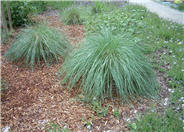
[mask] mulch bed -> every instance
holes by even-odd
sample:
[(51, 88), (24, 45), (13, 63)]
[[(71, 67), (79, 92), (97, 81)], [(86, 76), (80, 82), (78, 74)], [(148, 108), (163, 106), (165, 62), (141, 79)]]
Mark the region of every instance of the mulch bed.
[[(2, 100), (2, 110), (1, 114), (2, 118), (2, 127), (9, 126), (13, 132), (28, 131), (38, 132), (39, 131), (46, 131), (45, 128), (49, 123), (55, 123), (62, 127), (66, 127), (73, 131), (102, 131), (106, 130), (119, 131), (124, 131), (128, 130), (126, 123), (131, 119), (135, 118), (136, 113), (145, 111), (150, 108), (150, 104), (154, 102), (144, 99), (138, 100), (131, 105), (125, 104), (121, 105), (116, 101), (107, 102), (111, 105), (110, 106), (107, 117), (98, 117), (92, 109), (88, 105), (83, 103), (76, 99), (73, 93), (60, 84), (60, 80), (57, 75), (58, 71), (62, 64), (62, 60), (60, 60), (58, 64), (53, 64), (49, 67), (43, 64), (33, 70), (24, 66), (24, 65), (12, 63), (9, 62), (2, 57), (1, 60), (1, 71), (2, 79), (6, 81), (8, 85), (8, 89), (2, 93), (1, 102)], [(39, 18), (48, 20), (50, 26), (53, 26), (61, 30), (65, 33), (67, 37), (74, 47), (77, 47), (77, 43), (79, 43), (85, 35), (84, 29), (84, 25), (74, 25), (70, 26), (66, 25), (59, 21), (57, 17), (53, 16), (41, 15)], [(121, 114), (119, 120), (114, 117), (112, 113), (112, 108), (117, 107)], [(93, 113), (94, 117), (91, 128), (87, 128), (82, 120), (89, 121)], [(1, 50), (2, 55), (6, 52), (10, 45), (2, 45)], [(153, 104), (158, 105), (157, 102)], [(18, 31), (13, 35), (15, 36)]]

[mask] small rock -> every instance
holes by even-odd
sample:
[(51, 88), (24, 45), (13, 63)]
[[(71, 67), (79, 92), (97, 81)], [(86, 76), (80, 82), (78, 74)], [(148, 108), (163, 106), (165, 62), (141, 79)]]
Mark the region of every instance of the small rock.
[(182, 104), (182, 108), (184, 108), (184, 104)]
[(87, 129), (91, 129), (91, 125), (89, 125), (88, 124)]
[(137, 110), (134, 110), (135, 115), (137, 112)]
[(180, 110), (180, 107), (177, 107), (176, 110)]
[(5, 132), (9, 132), (10, 128), (9, 126), (5, 126), (2, 131)]
[(116, 120), (116, 124), (119, 124), (119, 120)]

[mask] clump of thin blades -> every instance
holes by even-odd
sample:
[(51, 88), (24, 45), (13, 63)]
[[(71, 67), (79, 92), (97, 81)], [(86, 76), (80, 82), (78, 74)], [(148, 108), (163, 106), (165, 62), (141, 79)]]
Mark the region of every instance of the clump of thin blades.
[(125, 36), (119, 35), (112, 35), (110, 31), (104, 29), (100, 34), (96, 34), (90, 35), (83, 41), (81, 48), (75, 50), (69, 58), (63, 64), (60, 72), (63, 77), (62, 84), (67, 83), (70, 88), (73, 88), (80, 81), (80, 87), (82, 90), (83, 94), (88, 101), (95, 98), (99, 100), (103, 100), (108, 97), (108, 98), (112, 98), (115, 96), (127, 101), (130, 99), (134, 99), (139, 96), (148, 97), (153, 97), (156, 93), (157, 85), (156, 78), (151, 66), (147, 61), (147, 60), (141, 52), (140, 47), (131, 40)]
[(68, 52), (71, 48), (71, 46), (63, 34), (62, 34), (57, 30), (53, 28), (51, 28), (46, 25), (42, 24), (43, 25), (39, 24), (38, 25), (24, 29), (21, 31), (15, 39), (13, 44), (12, 45), (8, 50), (5, 55), (6, 58), (11, 61), (15, 62), (19, 61), (23, 61), (24, 62), (32, 67), (34, 67), (35, 63), (40, 63), (41, 60), (44, 60), (45, 63), (48, 64), (54, 60), (58, 61), (58, 56), (60, 56), (64, 58), (67, 56)]
[(90, 14), (90, 12), (88, 8), (87, 7), (77, 6), (72, 6), (72, 7), (65, 9), (62, 13), (61, 11), (61, 16), (64, 22), (68, 25), (79, 24), (79, 25), (83, 23), (87, 18)]

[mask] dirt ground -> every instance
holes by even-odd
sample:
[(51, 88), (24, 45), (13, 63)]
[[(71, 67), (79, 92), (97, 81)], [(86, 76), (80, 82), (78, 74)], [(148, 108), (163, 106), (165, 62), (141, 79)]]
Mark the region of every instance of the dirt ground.
[[(58, 64), (52, 64), (49, 68), (44, 64), (35, 68), (33, 72), (32, 69), (26, 67), (20, 64), (11, 63), (3, 58), (4, 53), (6, 52), (10, 45), (1, 44), (1, 52), (2, 56), (1, 61), (1, 75), (3, 80), (5, 80), (9, 88), (3, 92), (1, 96), (1, 104), (2, 128), (6, 126), (10, 127), (11, 131), (16, 132), (23, 132), (29, 131), (33, 132), (46, 131), (45, 128), (49, 123), (53, 123), (57, 124), (62, 127), (66, 127), (72, 131), (95, 131), (106, 131), (110, 130), (119, 132), (128, 130), (127, 123), (131, 120), (135, 119), (136, 113), (143, 113), (148, 110), (153, 103), (159, 110), (162, 105), (157, 101), (152, 101), (145, 99), (140, 99), (130, 105), (126, 104), (119, 104), (116, 100), (108, 102), (110, 105), (107, 116), (103, 117), (98, 117), (95, 112), (91, 109), (89, 104), (86, 104), (77, 99), (73, 91), (70, 91), (60, 84), (61, 78), (58, 78), (58, 71), (62, 64), (62, 60), (60, 60)], [(50, 26), (53, 26), (61, 30), (65, 33), (67, 37), (74, 47), (77, 47), (78, 42), (84, 38), (85, 34), (84, 25), (73, 25), (69, 26), (59, 21), (58, 17), (53, 15), (45, 15), (40, 15), (38, 19), (46, 19), (49, 23)], [(163, 98), (167, 98), (167, 85), (164, 79), (160, 73), (156, 73), (158, 74), (158, 81), (160, 82), (162, 89), (159, 95)], [(120, 112), (120, 118), (116, 119), (113, 115), (113, 108), (117, 108)], [(86, 128), (86, 123), (83, 121), (91, 121), (91, 126)], [(18, 29), (14, 34), (10, 41), (11, 44), (14, 37), (18, 33)], [(92, 122), (91, 120), (91, 115), (94, 115)]]

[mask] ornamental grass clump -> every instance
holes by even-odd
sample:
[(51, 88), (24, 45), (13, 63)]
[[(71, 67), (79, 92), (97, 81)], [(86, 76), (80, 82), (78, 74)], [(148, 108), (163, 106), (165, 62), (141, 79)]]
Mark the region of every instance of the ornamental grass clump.
[(89, 14), (89, 9), (87, 8), (82, 7), (78, 6), (79, 7), (75, 6), (73, 6), (71, 7), (66, 9), (62, 12), (61, 13), (61, 17), (64, 22), (68, 25), (79, 24), (77, 25), (83, 24), (83, 23), (87, 18)]
[(130, 99), (135, 99), (135, 97), (143, 96), (144, 97), (153, 97), (156, 93), (156, 89), (157, 85), (156, 78), (151, 66), (148, 62), (146, 58), (142, 53), (138, 45), (136, 45), (134, 41), (129, 39), (127, 36), (117, 35), (112, 35), (111, 32), (105, 30), (98, 34), (89, 35), (83, 42), (80, 48), (75, 50), (65, 61), (61, 68), (60, 74), (64, 77), (61, 84), (68, 84), (69, 88), (79, 85), (85, 98), (88, 101), (95, 99), (102, 101), (106, 98), (118, 97), (126, 101)]
[(57, 30), (53, 28), (51, 28), (46, 25), (42, 24), (43, 25), (39, 24), (38, 25), (24, 29), (19, 33), (15, 39), (13, 44), (12, 45), (5, 54), (5, 56), (9, 61), (16, 62), (21, 61), (32, 67), (34, 67), (35, 63), (39, 63), (43, 60), (46, 64), (50, 64), (50, 62), (57, 61), (58, 61), (58, 57), (60, 56), (64, 58), (67, 56), (68, 52), (71, 48), (71, 47), (68, 41), (63, 34), (62, 34)]

